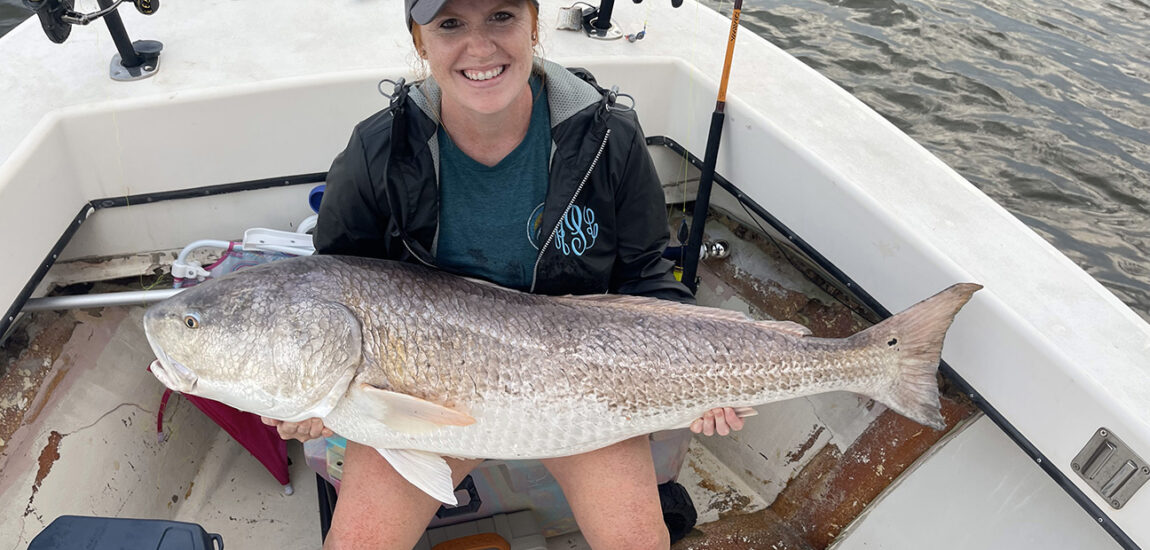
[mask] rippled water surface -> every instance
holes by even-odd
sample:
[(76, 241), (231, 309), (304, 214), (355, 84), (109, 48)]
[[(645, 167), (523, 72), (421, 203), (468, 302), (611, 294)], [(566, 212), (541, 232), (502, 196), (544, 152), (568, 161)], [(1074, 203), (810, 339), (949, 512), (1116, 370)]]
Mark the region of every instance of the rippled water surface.
[[(1072, 3), (1059, 0), (934, 0), (928, 2), (883, 0), (744, 0), (743, 24), (835, 81), (897, 125), (1059, 248), (1149, 321), (1150, 315), (1150, 0), (1107, 0)], [(18, 0), (0, 0), (0, 35), (27, 16)], [(728, 14), (732, 3), (703, 0), (709, 6)]]
[[(1073, 3), (1056, 0), (932, 0), (928, 2), (881, 0), (744, 0), (742, 23), (844, 87), (917, 140), (1069, 256), (1144, 317), (1150, 321), (1150, 5), (1142, 0), (1118, 0)], [(703, 1), (728, 15), (732, 2)]]

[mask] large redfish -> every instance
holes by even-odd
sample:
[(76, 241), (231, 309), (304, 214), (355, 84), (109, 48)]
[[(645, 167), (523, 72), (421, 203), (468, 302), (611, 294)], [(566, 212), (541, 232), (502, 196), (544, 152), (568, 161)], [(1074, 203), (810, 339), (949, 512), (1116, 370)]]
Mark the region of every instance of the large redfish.
[(935, 428), (942, 426), (935, 375), (944, 336), (956, 313), (981, 286), (960, 283), (892, 318), (846, 339), (815, 338), (802, 326), (788, 322), (755, 322), (740, 313), (637, 297), (610, 295), (549, 297), (518, 292), (409, 264), (353, 257), (313, 256), (272, 262), (199, 285), (151, 307), (143, 318), (147, 337), (158, 358), (152, 373), (170, 389), (219, 401), (260, 415), (292, 421), (321, 416), (326, 426), (348, 439), (377, 448), (406, 479), (442, 502), (455, 503), (449, 469), (440, 456), (507, 459), (557, 457), (585, 452), (645, 433), (683, 427), (713, 407), (746, 407), (828, 391), (846, 390), (872, 397), (911, 419)]

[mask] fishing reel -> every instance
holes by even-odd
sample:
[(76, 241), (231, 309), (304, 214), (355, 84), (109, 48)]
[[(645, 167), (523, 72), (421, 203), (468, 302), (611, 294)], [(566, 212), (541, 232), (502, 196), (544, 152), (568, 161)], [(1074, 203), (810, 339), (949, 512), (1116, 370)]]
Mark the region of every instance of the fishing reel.
[[(610, 22), (614, 7), (614, 0), (601, 0), (598, 8), (587, 5), (574, 15), (581, 19), (581, 26), (588, 37), (604, 40), (611, 40), (624, 37), (623, 32)], [(643, 32), (627, 36), (631, 42), (642, 38), (641, 34), (645, 34), (645, 27)], [(672, 7), (677, 8), (682, 5), (683, 0), (671, 0)], [(644, 0), (633, 0), (636, 5)], [(574, 10), (578, 9), (573, 6), (567, 10)]]
[[(110, 76), (115, 80), (137, 80), (152, 76), (158, 69), (158, 59), (163, 44), (153, 40), (130, 41), (117, 9), (125, 0), (97, 0), (99, 10), (89, 13), (76, 12), (74, 8), (75, 0), (22, 0), (25, 7), (35, 12), (48, 39), (57, 44), (65, 42), (70, 35), (72, 26), (88, 24), (103, 17), (119, 53), (113, 57)], [(159, 9), (159, 0), (132, 0), (132, 4), (142, 15), (152, 15)]]

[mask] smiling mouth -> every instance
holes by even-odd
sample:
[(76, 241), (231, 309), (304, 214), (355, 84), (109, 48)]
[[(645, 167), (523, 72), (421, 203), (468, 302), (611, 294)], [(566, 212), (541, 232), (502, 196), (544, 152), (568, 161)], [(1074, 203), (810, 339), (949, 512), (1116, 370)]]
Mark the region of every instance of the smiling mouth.
[(479, 82), (489, 80), (499, 76), (506, 70), (507, 65), (501, 65), (485, 71), (465, 70), (461, 71), (464, 77), (470, 80)]

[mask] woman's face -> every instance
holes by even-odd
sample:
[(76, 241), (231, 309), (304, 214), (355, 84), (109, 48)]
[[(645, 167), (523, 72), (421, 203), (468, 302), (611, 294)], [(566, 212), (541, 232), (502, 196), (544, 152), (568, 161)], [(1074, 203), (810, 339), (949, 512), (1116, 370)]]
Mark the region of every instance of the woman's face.
[(496, 114), (502, 112), (524, 93), (530, 93), (527, 84), (533, 61), (533, 50), (536, 19), (526, 0), (450, 0), (430, 23), (418, 28), (414, 38), (420, 54), (428, 63), (432, 74), (442, 90), (444, 103), (479, 114)]

